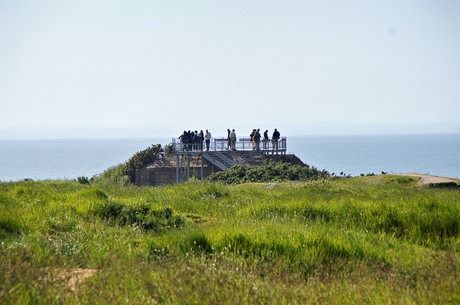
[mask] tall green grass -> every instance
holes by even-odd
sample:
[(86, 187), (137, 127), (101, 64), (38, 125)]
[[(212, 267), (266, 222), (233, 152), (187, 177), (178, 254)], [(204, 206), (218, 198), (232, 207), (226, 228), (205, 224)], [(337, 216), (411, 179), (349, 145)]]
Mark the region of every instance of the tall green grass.
[[(95, 181), (90, 185), (69, 181), (57, 181), (0, 183), (0, 303), (5, 304), (125, 304), (170, 303), (205, 304), (317, 304), (332, 303), (351, 304), (374, 303), (453, 304), (460, 302), (460, 256), (460, 191), (456, 189), (437, 189), (416, 187), (414, 180), (389, 176), (335, 180), (321, 180), (305, 182), (253, 183), (230, 185), (207, 181), (198, 181), (159, 187), (138, 187)], [(81, 270), (95, 270), (90, 277), (75, 284), (77, 267)]]

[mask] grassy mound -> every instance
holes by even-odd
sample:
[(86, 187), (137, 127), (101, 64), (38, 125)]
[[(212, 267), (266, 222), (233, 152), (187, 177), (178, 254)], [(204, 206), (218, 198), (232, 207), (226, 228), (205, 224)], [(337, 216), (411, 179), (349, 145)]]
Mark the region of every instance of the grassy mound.
[(234, 184), (208, 181), (198, 181), (153, 188), (94, 182), (90, 185), (69, 181), (56, 181), (0, 183), (0, 266), (0, 304), (54, 303), (83, 304), (131, 303), (242, 304), (304, 304), (335, 303), (348, 304), (381, 303), (447, 304), (460, 302), (458, 279), (460, 275), (460, 193), (457, 189), (416, 187), (414, 182), (404, 177), (387, 175), (347, 179)]

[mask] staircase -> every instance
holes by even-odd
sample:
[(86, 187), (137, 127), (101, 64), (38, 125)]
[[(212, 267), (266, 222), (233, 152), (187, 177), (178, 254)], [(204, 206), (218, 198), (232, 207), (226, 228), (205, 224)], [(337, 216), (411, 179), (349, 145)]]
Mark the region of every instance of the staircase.
[(202, 157), (217, 167), (222, 170), (225, 170), (235, 165), (237, 163), (236, 162), (228, 157), (223, 153), (219, 151), (208, 151), (202, 153)]

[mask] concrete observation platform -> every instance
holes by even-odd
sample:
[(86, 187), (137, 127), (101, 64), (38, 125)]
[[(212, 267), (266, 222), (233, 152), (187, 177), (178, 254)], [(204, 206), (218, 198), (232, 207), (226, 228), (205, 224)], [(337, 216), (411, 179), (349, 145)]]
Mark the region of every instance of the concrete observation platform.
[(305, 165), (300, 159), (293, 155), (286, 154), (287, 148), (287, 140), (284, 136), (276, 143), (269, 141), (261, 141), (258, 147), (251, 142), (249, 138), (238, 138), (234, 150), (230, 150), (228, 146), (228, 142), (226, 138), (216, 138), (211, 140), (209, 150), (206, 150), (206, 145), (180, 143), (173, 139), (171, 145), (172, 149), (172, 153), (162, 156), (153, 163), (143, 168), (136, 171), (136, 185), (157, 185), (174, 183), (186, 181), (192, 178), (199, 179), (203, 179), (216, 172), (226, 170), (236, 165), (249, 166), (254, 166), (262, 164), (267, 158), (276, 161), (282, 161), (301, 165)]

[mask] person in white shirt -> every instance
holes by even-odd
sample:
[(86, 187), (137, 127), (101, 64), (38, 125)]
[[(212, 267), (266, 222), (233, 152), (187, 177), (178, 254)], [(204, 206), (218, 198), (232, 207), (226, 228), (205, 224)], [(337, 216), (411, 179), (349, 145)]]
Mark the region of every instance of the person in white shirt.
[(235, 129), (232, 129), (232, 132), (230, 133), (231, 149), (231, 150), (235, 151), (236, 149), (236, 136)]
[(206, 151), (209, 151), (210, 146), (211, 134), (207, 129), (205, 135)]

